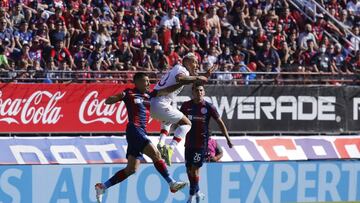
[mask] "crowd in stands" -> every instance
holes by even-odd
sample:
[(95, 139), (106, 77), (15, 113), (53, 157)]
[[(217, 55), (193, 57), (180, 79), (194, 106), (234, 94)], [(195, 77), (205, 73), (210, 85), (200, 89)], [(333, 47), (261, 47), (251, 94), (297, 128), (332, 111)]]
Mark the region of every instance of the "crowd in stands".
[[(92, 82), (104, 78), (120, 83), (128, 83), (135, 71), (154, 71), (153, 79), (177, 63), (181, 63), (182, 56), (191, 51), (198, 57), (201, 72), (214, 65), (218, 67), (218, 72), (212, 76), (222, 83), (233, 83), (234, 79), (244, 79), (237, 84), (248, 84), (256, 78), (276, 77), (277, 72), (326, 72), (336, 74), (356, 74), (360, 69), (359, 35), (360, 21), (360, 0), (322, 0), (318, 1), (337, 19), (355, 34), (350, 36), (343, 30), (326, 19), (322, 13), (316, 14), (316, 21), (312, 22), (308, 20), (286, 0), (32, 0), (2, 0), (0, 12), (0, 78), (9, 78), (5, 81), (56, 83), (61, 77), (63, 82)], [(327, 31), (339, 41), (333, 41), (322, 31)], [(256, 74), (251, 72), (273, 72), (269, 76)], [(348, 41), (340, 40), (345, 37)]]

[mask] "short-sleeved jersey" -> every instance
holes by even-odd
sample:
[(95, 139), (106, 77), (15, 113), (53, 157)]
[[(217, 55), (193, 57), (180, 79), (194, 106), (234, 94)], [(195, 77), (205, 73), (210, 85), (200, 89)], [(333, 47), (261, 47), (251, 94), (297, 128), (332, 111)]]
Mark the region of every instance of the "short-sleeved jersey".
[(184, 102), (181, 107), (180, 111), (184, 113), (184, 115), (188, 117), (192, 124), (191, 129), (186, 136), (185, 145), (186, 148), (200, 149), (201, 148), (205, 149), (207, 147), (209, 134), (209, 124), (210, 118), (214, 118), (216, 120), (220, 117), (215, 107), (211, 104), (209, 102), (203, 101), (197, 104), (193, 100), (189, 100), (191, 101)]
[(127, 109), (128, 114), (128, 118), (129, 124), (132, 124), (138, 127), (141, 127), (145, 129), (149, 120), (150, 114), (150, 97), (149, 93), (142, 93), (140, 92), (135, 88), (131, 89), (126, 89), (124, 92), (124, 96), (123, 100)]
[[(165, 89), (166, 88), (174, 85), (177, 84), (176, 77), (177, 75), (182, 74), (188, 76), (190, 75), (188, 70), (183, 66), (179, 64), (177, 65), (176, 65), (164, 75), (163, 75), (161, 79), (157, 84), (154, 89), (157, 90)], [(183, 86), (181, 87), (175, 91), (167, 95), (159, 97), (158, 97), (153, 98), (158, 100), (158, 102), (169, 104), (173, 101), (176, 96), (180, 93), (183, 88)]]

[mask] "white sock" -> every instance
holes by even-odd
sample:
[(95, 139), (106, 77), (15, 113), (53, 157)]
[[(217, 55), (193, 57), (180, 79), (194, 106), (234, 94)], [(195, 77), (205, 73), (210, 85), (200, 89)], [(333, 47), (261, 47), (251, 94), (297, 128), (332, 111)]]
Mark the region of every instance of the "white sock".
[(161, 123), (161, 130), (160, 132), (159, 143), (162, 145), (166, 144), (165, 143), (166, 138), (168, 135), (170, 131), (171, 125), (172, 124), (167, 124)]
[(177, 127), (174, 133), (174, 135), (173, 139), (170, 144), (170, 146), (173, 150), (177, 145), (177, 144), (181, 142), (181, 141), (186, 135), (190, 130), (191, 129), (191, 125), (181, 125)]

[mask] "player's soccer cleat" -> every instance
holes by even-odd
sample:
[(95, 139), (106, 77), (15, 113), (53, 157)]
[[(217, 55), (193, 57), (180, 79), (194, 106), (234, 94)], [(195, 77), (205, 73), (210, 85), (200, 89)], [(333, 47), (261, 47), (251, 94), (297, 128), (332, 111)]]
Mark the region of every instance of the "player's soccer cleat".
[[(163, 152), (165, 145), (164, 147), (164, 143), (160, 143), (160, 141), (157, 145), (157, 148), (161, 155), (162, 156), (163, 156)], [(163, 159), (165, 158), (163, 157), (162, 157)]]
[(105, 193), (105, 189), (103, 184), (102, 183), (98, 183), (95, 185), (96, 197), (97, 203), (101, 203), (102, 201), (103, 194)]
[(205, 200), (205, 194), (200, 192), (197, 192), (195, 196), (196, 202), (196, 203), (200, 203), (200, 201)]
[(170, 146), (166, 145), (165, 145), (163, 149), (163, 155), (162, 155), (165, 161), (168, 166), (171, 166), (171, 161), (173, 153), (173, 149)]
[(205, 194), (200, 192), (199, 191), (196, 195), (190, 195), (186, 203), (193, 203), (194, 196), (195, 196), (195, 202), (197, 203), (201, 203), (199, 202), (205, 200)]
[(192, 202), (193, 198), (193, 195), (190, 195), (186, 203), (192, 203), (193, 201)]
[(180, 182), (174, 182), (170, 184), (170, 191), (173, 193), (175, 193), (179, 190), (183, 189), (187, 184), (188, 183), (184, 182), (178, 181)]

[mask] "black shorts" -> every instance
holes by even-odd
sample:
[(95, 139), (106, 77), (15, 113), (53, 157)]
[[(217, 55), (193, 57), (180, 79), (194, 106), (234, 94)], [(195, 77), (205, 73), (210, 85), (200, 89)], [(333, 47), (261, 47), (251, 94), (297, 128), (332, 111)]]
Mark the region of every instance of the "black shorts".
[(193, 166), (200, 167), (198, 168), (202, 167), (203, 163), (205, 160), (206, 150), (204, 149), (189, 149), (185, 148), (185, 159), (186, 167)]
[(151, 142), (147, 136), (147, 134), (144, 128), (138, 127), (132, 124), (128, 124), (127, 126), (126, 133), (126, 139), (128, 143), (128, 145), (126, 157), (128, 158), (129, 155), (131, 155), (138, 159), (143, 159), (143, 151), (146, 146), (147, 145)]

